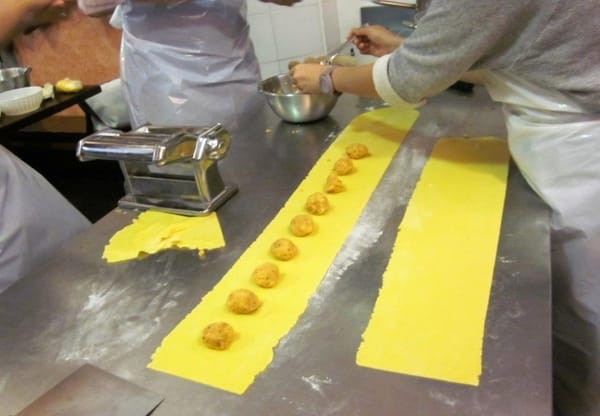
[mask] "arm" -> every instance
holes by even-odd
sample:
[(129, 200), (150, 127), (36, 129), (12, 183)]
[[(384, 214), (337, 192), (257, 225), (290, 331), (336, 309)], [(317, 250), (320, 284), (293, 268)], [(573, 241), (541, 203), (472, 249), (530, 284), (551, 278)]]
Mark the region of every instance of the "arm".
[(459, 80), (471, 80), (464, 75), (473, 69), (490, 68), (497, 63), (496, 58), (504, 53), (521, 37), (536, 13), (535, 5), (515, 0), (500, 2), (492, 0), (432, 0), (415, 30), (405, 41), (400, 48), (391, 54), (387, 66), (379, 66), (374, 74), (375, 79), (387, 78), (392, 88), (391, 92), (409, 102), (416, 102), (439, 93)]
[[(513, 0), (507, 3), (490, 0), (432, 0), (429, 8), (419, 22), (417, 29), (396, 48), (391, 54), (382, 56), (372, 65), (354, 68), (337, 68), (332, 75), (334, 85), (337, 91), (369, 96), (373, 96), (373, 90), (377, 91), (377, 95), (390, 103), (403, 102), (417, 103), (444, 90), (460, 79), (466, 73), (473, 68), (478, 68), (480, 63), (509, 47), (516, 37), (522, 34), (522, 28), (535, 13), (534, 9), (526, 4)], [(318, 77), (323, 69), (309, 68), (305, 65), (299, 65), (290, 73), (300, 89), (309, 92), (318, 92)], [(474, 29), (473, 22), (480, 22), (486, 15), (490, 20)]]
[(64, 17), (64, 12), (73, 2), (69, 0), (0, 0), (0, 47), (4, 47), (10, 43), (14, 37), (32, 27), (50, 24)]
[[(357, 66), (337, 66), (331, 75), (334, 87), (336, 91), (374, 98), (378, 96), (372, 78), (372, 64)], [(290, 73), (296, 84), (301, 91), (309, 93), (320, 93), (319, 78), (322, 72), (326, 69), (326, 65), (316, 64), (297, 64), (291, 69)]]
[(162, 4), (166, 5), (178, 3), (182, 3), (189, 0), (134, 0), (141, 3), (149, 3)]
[(0, 30), (0, 47), (4, 47), (9, 44), (13, 37), (21, 31), (22, 31), (22, 21), (27, 13), (26, 5), (16, 0), (12, 0), (8, 1), (2, 1), (2, 6)]
[[(288, 6), (292, 6), (296, 3), (302, 1), (300, 0), (259, 0), (259, 1), (267, 3), (271, 3), (279, 5)], [(166, 4), (175, 3), (180, 3), (189, 0), (136, 0), (138, 1), (148, 3)]]
[[(348, 93), (365, 97), (374, 98), (383, 98), (389, 105), (396, 106), (418, 106), (423, 104), (423, 100), (416, 102), (409, 102), (398, 96), (394, 91), (387, 77), (376, 76), (388, 64), (389, 54), (372, 64), (368, 64), (359, 66), (342, 66), (336, 67), (331, 74), (331, 78), (335, 91)], [(290, 73), (294, 81), (301, 91), (308, 93), (316, 93), (320, 92), (319, 78), (321, 74), (327, 67), (320, 64), (299, 64), (292, 69)], [(379, 65), (380, 69), (376, 69)]]
[[(402, 37), (379, 25), (366, 25), (351, 30), (347, 39), (354, 39), (355, 44), (362, 54), (368, 54), (380, 57), (398, 48), (404, 42)], [(372, 77), (372, 65), (365, 65), (356, 67), (344, 66), (336, 67), (331, 76), (336, 91), (349, 93), (373, 98), (378, 96)], [(324, 65), (312, 64), (298, 64), (291, 69), (290, 73), (296, 84), (302, 91), (315, 93), (319, 91), (319, 76), (325, 69)]]
[(366, 25), (352, 29), (347, 38), (355, 38), (354, 43), (362, 54), (372, 55), (378, 57), (391, 53), (394, 50), (401, 46), (404, 38), (389, 30), (382, 26), (376, 25)]
[(261, 2), (277, 4), (277, 5), (288, 6), (292, 6), (296, 3), (302, 1), (300, 0), (260, 0)]
[(470, 83), (478, 85), (482, 85), (483, 81), (480, 72), (475, 70), (470, 70), (462, 75), (460, 79), (461, 81)]

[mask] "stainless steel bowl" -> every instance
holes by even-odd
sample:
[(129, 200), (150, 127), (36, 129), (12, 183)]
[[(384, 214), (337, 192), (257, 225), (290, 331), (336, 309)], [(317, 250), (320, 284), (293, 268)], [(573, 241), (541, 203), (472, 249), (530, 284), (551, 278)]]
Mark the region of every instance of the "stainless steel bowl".
[(26, 67), (13, 67), (9, 68), (0, 69), (0, 92), (9, 90), (19, 88), (30, 86), (30, 81), (29, 74), (32, 68)]
[(327, 116), (336, 104), (339, 95), (331, 94), (305, 94), (297, 91), (289, 74), (281, 74), (266, 79), (259, 84), (259, 90), (266, 98), (269, 105), (276, 114), (281, 118), (286, 121), (294, 123), (302, 123), (314, 121), (321, 119)]

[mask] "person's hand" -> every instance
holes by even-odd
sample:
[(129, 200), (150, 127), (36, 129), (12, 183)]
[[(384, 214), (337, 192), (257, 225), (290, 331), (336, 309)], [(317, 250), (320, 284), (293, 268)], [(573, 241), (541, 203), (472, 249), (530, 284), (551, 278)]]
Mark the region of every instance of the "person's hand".
[(294, 66), (290, 71), (290, 75), (299, 90), (305, 93), (320, 93), (320, 75), (327, 69), (327, 65), (315, 64), (306, 64), (302, 63)]
[(189, 1), (191, 0), (136, 0), (137, 2), (146, 3), (151, 3), (165, 5), (176, 5), (180, 3), (184, 3)]
[(287, 6), (291, 6), (301, 1), (302, 0), (259, 0), (262, 2), (273, 3), (278, 5)]
[(51, 7), (63, 7), (66, 5), (65, 0), (21, 0), (19, 6), (23, 8), (25, 12), (33, 13), (41, 11)]
[(51, 11), (64, 11), (69, 10), (76, 5), (76, 0), (22, 0), (21, 7), (25, 8), (26, 12), (33, 15), (37, 15), (41, 13), (45, 13)]
[(362, 54), (371, 55), (379, 57), (390, 53), (401, 45), (403, 38), (400, 36), (380, 25), (365, 25), (358, 28), (352, 29), (347, 38), (355, 38), (354, 42), (356, 46)]
[(26, 0), (24, 3), (28, 10), (28, 12), (23, 20), (29, 29), (36, 27), (49, 25), (67, 17), (68, 13), (74, 8), (76, 4), (74, 0)]

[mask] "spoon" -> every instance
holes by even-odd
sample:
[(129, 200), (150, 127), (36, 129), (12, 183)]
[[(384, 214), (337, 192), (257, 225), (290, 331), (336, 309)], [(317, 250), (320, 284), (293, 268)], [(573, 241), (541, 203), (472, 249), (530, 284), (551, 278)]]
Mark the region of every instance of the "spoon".
[(321, 62), (322, 64), (331, 65), (332, 65), (334, 59), (338, 56), (340, 52), (353, 43), (354, 37), (352, 37), (334, 49), (326, 53), (326, 55), (325, 60)]

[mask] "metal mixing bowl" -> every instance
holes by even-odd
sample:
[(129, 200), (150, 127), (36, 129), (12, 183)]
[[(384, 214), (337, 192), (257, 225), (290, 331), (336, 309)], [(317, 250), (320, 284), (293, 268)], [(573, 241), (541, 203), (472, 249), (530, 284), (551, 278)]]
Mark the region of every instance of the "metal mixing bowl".
[(336, 104), (338, 97), (336, 94), (305, 94), (297, 91), (289, 74), (281, 74), (266, 79), (259, 84), (259, 90), (266, 98), (269, 105), (276, 114), (281, 118), (286, 121), (294, 123), (301, 123), (315, 121), (323, 118), (327, 116)]
[(1, 92), (13, 89), (26, 87), (30, 86), (30, 81), (29, 74), (32, 68), (26, 67), (12, 67), (8, 68), (0, 69), (0, 92)]

